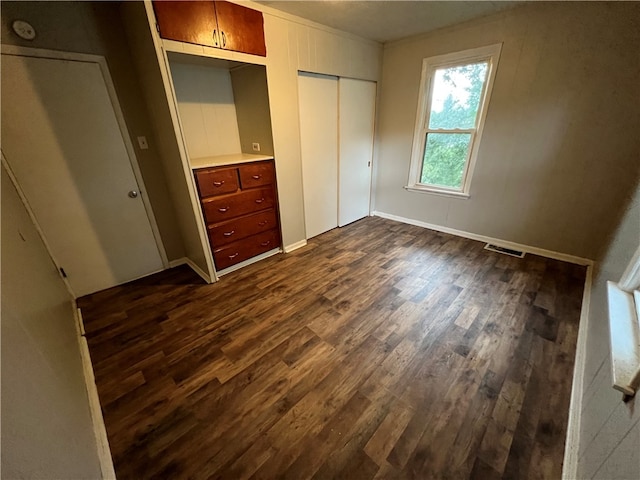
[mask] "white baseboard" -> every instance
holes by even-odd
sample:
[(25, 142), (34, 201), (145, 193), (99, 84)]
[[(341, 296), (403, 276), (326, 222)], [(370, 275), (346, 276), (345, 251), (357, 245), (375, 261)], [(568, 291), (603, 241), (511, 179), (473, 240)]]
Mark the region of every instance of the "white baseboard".
[(282, 251), (279, 247), (251, 258), (227, 268), (217, 272), (218, 276), (222, 276), (233, 272), (237, 270), (257, 262), (277, 254), (282, 253)]
[(94, 433), (95, 438), (98, 451), (97, 452), (101, 471), (102, 479), (115, 480), (116, 478), (115, 471), (109, 445), (107, 434), (96, 385), (87, 341), (84, 336), (84, 328), (80, 309), (77, 306), (75, 301), (72, 301), (76, 317), (76, 327), (87, 394)]
[(186, 257), (181, 258), (169, 261), (169, 268), (172, 268), (183, 265), (187, 265), (207, 283), (214, 283), (218, 278), (212, 280), (209, 275), (205, 272), (196, 264), (190, 258)]
[(293, 251), (303, 247), (307, 245), (307, 240), (305, 239), (303, 240), (302, 240), (286, 246), (283, 249), (285, 253), (289, 253)]
[(373, 211), (372, 215), (441, 232), (496, 245), (529, 253), (574, 264), (589, 266), (593, 266), (593, 260), (531, 246), (508, 241), (464, 231), (428, 223), (417, 220), (377, 211)]
[(586, 363), (587, 338), (591, 292), (593, 277), (593, 265), (587, 267), (579, 326), (572, 384), (572, 388), (569, 411), (562, 476), (562, 480), (573, 480), (578, 478), (578, 469), (581, 423), (582, 404)]

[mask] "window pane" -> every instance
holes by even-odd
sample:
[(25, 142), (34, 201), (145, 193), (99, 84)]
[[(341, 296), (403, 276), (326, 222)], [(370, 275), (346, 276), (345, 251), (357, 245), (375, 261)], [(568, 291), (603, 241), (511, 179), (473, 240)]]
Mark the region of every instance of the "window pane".
[(432, 92), (429, 125), (429, 129), (465, 129), (474, 128), (483, 88), (488, 68), (488, 62), (483, 62), (459, 66), (437, 69), (434, 76), (434, 83)]
[(423, 161), (423, 166), (421, 176), (421, 183), (456, 188), (461, 188), (464, 169), (471, 139), (471, 134), (467, 133), (428, 133), (427, 138)]

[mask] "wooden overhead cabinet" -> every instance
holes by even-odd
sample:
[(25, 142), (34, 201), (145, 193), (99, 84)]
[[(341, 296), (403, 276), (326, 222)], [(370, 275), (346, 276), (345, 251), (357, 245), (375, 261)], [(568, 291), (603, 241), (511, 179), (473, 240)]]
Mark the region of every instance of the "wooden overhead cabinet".
[(155, 0), (153, 4), (161, 38), (263, 56), (266, 56), (266, 47), (264, 37), (263, 14), (258, 11), (226, 1), (169, 1)]

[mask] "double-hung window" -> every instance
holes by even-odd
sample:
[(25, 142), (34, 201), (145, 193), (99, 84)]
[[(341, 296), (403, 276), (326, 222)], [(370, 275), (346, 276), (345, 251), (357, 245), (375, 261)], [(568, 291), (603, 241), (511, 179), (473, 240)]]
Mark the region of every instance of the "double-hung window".
[(609, 325), (613, 387), (627, 395), (635, 395), (640, 388), (640, 244), (618, 283), (608, 281), (608, 290)]
[(482, 131), (502, 44), (489, 46), (423, 59), (421, 83), (413, 144), (408, 190), (432, 192), (469, 197), (471, 178), (478, 151)]

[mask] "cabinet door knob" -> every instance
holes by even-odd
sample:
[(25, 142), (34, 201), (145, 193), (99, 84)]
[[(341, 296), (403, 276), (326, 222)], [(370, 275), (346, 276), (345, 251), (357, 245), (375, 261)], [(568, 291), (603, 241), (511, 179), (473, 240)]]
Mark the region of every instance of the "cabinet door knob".
[(222, 42), (222, 46), (223, 48), (226, 47), (226, 36), (224, 32), (225, 31), (221, 31)]
[(217, 210), (222, 213), (226, 212), (231, 208), (229, 207), (221, 207)]
[(255, 203), (260, 204), (264, 202), (265, 201), (264, 196), (263, 198), (257, 199), (256, 198)]
[(215, 46), (219, 46), (219, 44), (217, 36), (217, 31), (215, 28), (213, 31), (213, 38), (214, 44)]
[(272, 242), (268, 241), (265, 241), (267, 242), (263, 242), (259, 245), (263, 246), (267, 246)]
[(238, 256), (239, 254), (240, 253), (235, 253), (233, 254), (228, 256), (229, 259), (232, 260)]
[(269, 222), (266, 220), (262, 220), (264, 221), (260, 221), (258, 224), (259, 226), (263, 226), (267, 224)]
[(257, 174), (259, 175), (252, 175), (252, 178), (257, 180), (261, 178), (261, 175)]
[(232, 236), (235, 232), (234, 230), (233, 230), (229, 232), (225, 232), (224, 231), (223, 236), (228, 237)]
[(214, 186), (218, 187), (222, 186), (225, 182), (224, 180), (220, 181), (214, 181), (213, 184)]

